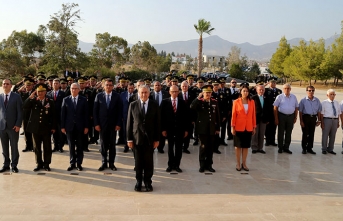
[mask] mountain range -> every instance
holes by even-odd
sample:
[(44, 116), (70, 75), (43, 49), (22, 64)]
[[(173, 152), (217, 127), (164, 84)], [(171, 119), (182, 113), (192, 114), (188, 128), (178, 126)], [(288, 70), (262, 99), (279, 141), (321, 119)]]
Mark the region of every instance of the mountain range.
[[(247, 42), (239, 44), (225, 40), (216, 35), (203, 38), (203, 54), (210, 55), (227, 56), (230, 51), (232, 46), (238, 46), (241, 50), (241, 55), (246, 55), (248, 59), (260, 61), (268, 61), (272, 56), (275, 52), (279, 45), (279, 41), (275, 42), (268, 43), (261, 45), (254, 45)], [(163, 44), (152, 44), (158, 52), (165, 51), (168, 53), (174, 52), (175, 54), (180, 53), (178, 54), (184, 53), (193, 57), (196, 57), (198, 53), (198, 39), (191, 39), (193, 40), (181, 41), (176, 41)], [(83, 52), (90, 52), (93, 46), (93, 43), (88, 43), (79, 41), (79, 46)], [(335, 40), (339, 35), (335, 35), (331, 37), (324, 40), (326, 47), (330, 46)], [(298, 45), (299, 41), (306, 39), (300, 38), (292, 38), (294, 39), (287, 40), (290, 45), (294, 46)], [(133, 44), (129, 44), (130, 48)]]

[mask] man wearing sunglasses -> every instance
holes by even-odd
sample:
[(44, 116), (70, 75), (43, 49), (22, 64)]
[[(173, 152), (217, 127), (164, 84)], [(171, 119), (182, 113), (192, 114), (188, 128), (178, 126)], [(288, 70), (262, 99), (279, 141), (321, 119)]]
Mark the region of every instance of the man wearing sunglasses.
[(311, 149), (313, 149), (313, 145), (314, 139), (315, 128), (321, 124), (320, 115), (322, 108), (320, 100), (318, 98), (314, 97), (315, 88), (312, 86), (307, 86), (306, 90), (307, 94), (307, 96), (300, 100), (299, 107), (299, 113), (300, 123), (302, 131), (302, 154), (310, 153), (311, 154), (317, 154)]
[(232, 140), (233, 138), (233, 136), (231, 132), (231, 125), (232, 111), (232, 107), (233, 101), (237, 99), (239, 95), (238, 91), (239, 89), (235, 86), (237, 86), (237, 82), (235, 78), (231, 79), (229, 91), (228, 96), (228, 119), (227, 130), (228, 140)]

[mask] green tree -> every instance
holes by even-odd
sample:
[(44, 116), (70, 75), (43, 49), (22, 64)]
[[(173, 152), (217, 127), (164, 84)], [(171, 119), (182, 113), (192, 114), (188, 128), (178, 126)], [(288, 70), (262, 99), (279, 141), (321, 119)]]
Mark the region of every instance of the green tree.
[(239, 64), (235, 64), (235, 63), (231, 65), (231, 69), (229, 70), (230, 76), (231, 78), (244, 79), (244, 74), (242, 70), (242, 69)]
[(130, 53), (130, 60), (135, 68), (141, 69), (145, 70), (149, 72), (156, 72), (156, 66), (157, 54), (156, 50), (148, 41), (144, 41), (143, 43), (139, 41), (138, 43), (132, 46)]
[(279, 44), (279, 46), (276, 51), (272, 56), (269, 67), (273, 74), (284, 78), (285, 76), (284, 72), (284, 68), (283, 64), (286, 58), (290, 55), (291, 51), (290, 45), (287, 43), (287, 39), (283, 36), (280, 41)]
[(199, 19), (198, 22), (198, 24), (194, 24), (194, 27), (196, 31), (199, 35), (198, 50), (198, 76), (202, 75), (201, 74), (202, 68), (202, 58), (203, 40), (203, 34), (205, 33), (210, 35), (213, 30), (215, 30), (215, 29), (211, 27), (211, 23), (210, 22), (205, 20), (206, 19)]

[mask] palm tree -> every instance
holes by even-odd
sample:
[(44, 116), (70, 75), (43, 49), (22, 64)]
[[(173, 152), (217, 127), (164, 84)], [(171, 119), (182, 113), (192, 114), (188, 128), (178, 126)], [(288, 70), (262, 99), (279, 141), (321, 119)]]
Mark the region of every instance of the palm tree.
[(202, 55), (203, 41), (202, 37), (203, 33), (206, 33), (210, 35), (214, 28), (211, 27), (211, 23), (210, 22), (205, 20), (206, 19), (199, 19), (198, 22), (198, 24), (194, 24), (194, 26), (196, 31), (200, 36), (198, 46), (198, 78), (201, 74), (202, 68)]

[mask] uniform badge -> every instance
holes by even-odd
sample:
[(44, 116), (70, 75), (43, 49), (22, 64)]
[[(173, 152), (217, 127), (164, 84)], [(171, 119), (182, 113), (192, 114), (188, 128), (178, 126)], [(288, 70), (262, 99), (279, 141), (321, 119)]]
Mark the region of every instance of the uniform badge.
[(44, 106), (45, 108), (45, 113), (48, 114), (48, 110), (50, 107), (49, 103), (48, 103)]

